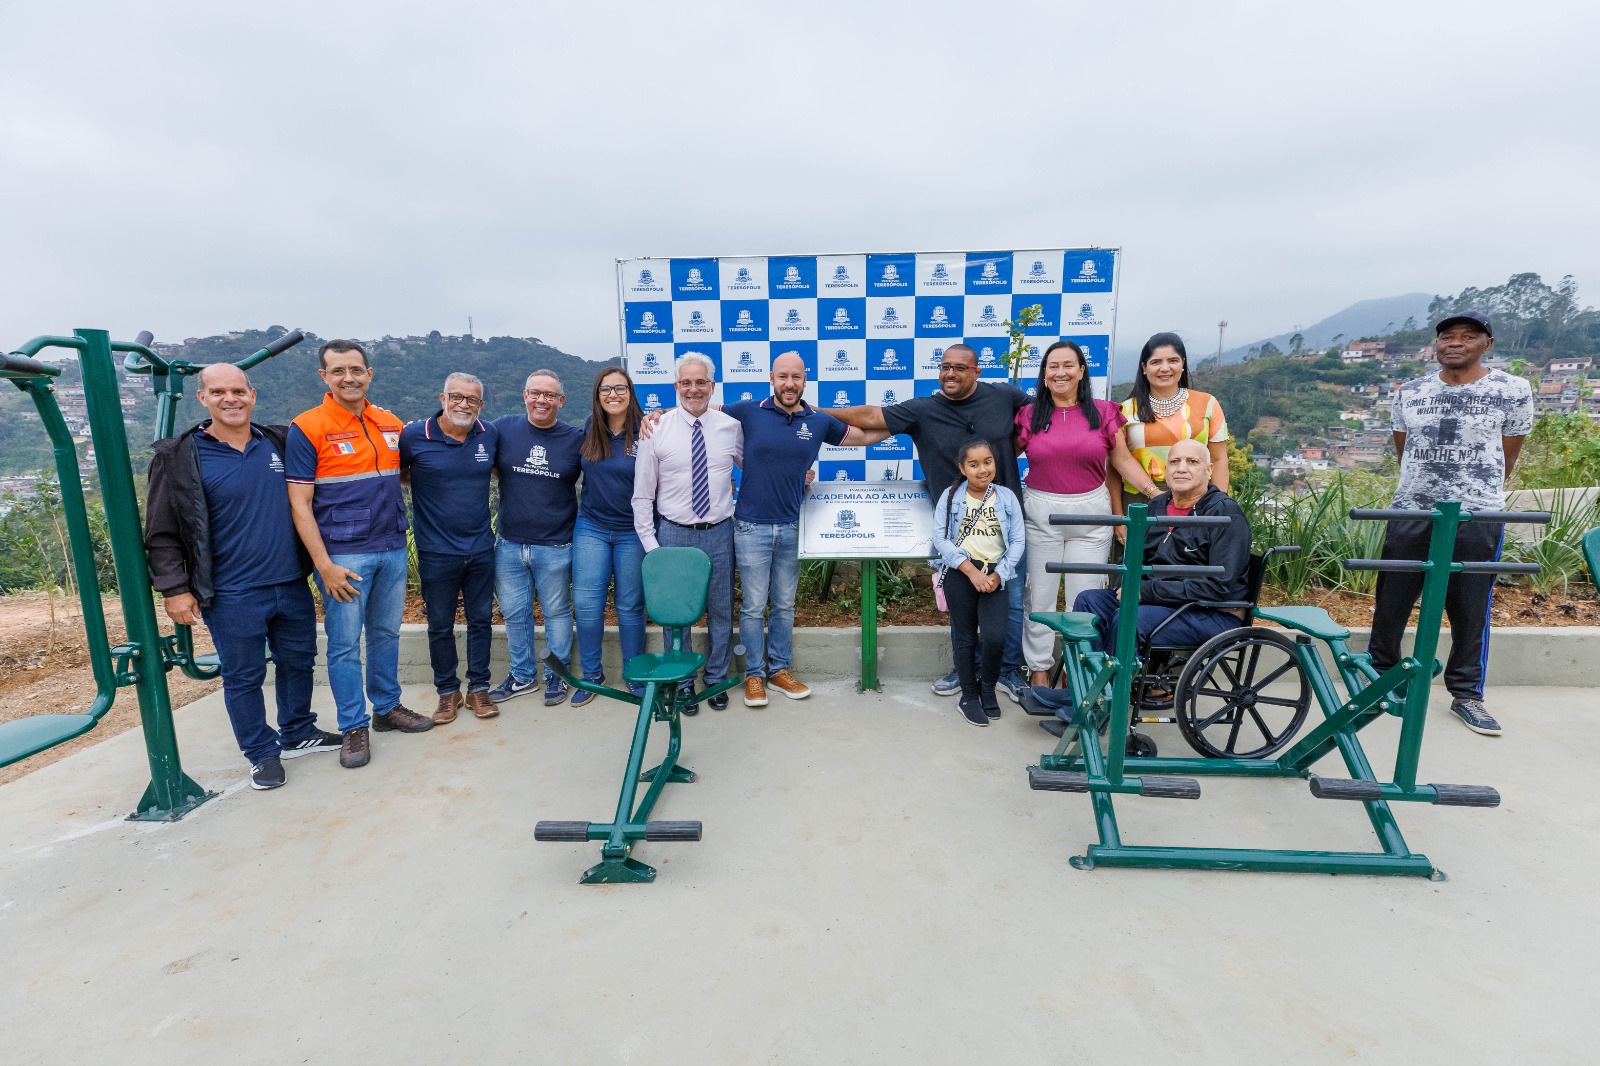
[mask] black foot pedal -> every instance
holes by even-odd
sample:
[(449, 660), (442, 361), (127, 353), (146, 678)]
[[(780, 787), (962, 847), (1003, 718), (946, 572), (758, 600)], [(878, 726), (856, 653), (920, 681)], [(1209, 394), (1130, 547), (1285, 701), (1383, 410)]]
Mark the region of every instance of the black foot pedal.
[(1047, 771), (1034, 767), (1028, 767), (1029, 786), (1032, 790), (1067, 792), (1088, 792), (1088, 774), (1081, 772)]
[(645, 840), (650, 841), (700, 841), (702, 837), (702, 823), (698, 821), (652, 821), (645, 824)]
[(1481, 807), (1497, 807), (1500, 802), (1500, 795), (1494, 787), (1451, 784), (1432, 784), (1438, 796), (1434, 801), (1434, 805)]
[(578, 821), (540, 821), (536, 823), (534, 836), (536, 841), (553, 842), (584, 842), (588, 840), (589, 823)]
[(1173, 777), (1154, 777), (1146, 776), (1141, 778), (1140, 795), (1146, 797), (1180, 799), (1198, 799), (1201, 795), (1199, 780)]
[(1382, 798), (1379, 783), (1374, 781), (1342, 779), (1330, 779), (1312, 775), (1309, 784), (1311, 793), (1315, 798), (1361, 801), (1376, 801)]

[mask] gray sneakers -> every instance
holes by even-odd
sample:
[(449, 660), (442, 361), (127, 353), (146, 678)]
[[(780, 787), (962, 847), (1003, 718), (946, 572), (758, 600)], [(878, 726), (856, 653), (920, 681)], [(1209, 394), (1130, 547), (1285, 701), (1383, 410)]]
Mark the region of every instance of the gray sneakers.
[(1482, 701), (1478, 699), (1456, 699), (1451, 702), (1450, 710), (1468, 729), (1483, 735), (1496, 736), (1501, 735), (1502, 729), (1496, 720), (1488, 714)]

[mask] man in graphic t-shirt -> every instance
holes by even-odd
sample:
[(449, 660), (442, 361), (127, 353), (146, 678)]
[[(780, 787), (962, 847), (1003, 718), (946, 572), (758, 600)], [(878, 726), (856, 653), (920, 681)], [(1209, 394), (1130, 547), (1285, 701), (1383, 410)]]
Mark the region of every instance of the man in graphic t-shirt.
[[(1504, 486), (1534, 420), (1534, 406), (1530, 386), (1524, 379), (1481, 365), (1494, 340), (1489, 318), (1473, 311), (1441, 319), (1436, 328), (1437, 374), (1407, 382), (1398, 391), (1390, 414), (1400, 461), (1400, 476), (1393, 507), (1427, 510), (1442, 500), (1457, 500), (1465, 510), (1504, 510)], [(1461, 573), (1450, 577), (1445, 604), (1452, 641), (1444, 678), (1452, 697), (1451, 711), (1473, 732), (1499, 736), (1501, 727), (1482, 704), (1494, 575)], [(1403, 634), (1424, 582), (1421, 573), (1379, 573), (1370, 648), (1373, 666), (1381, 672), (1398, 662)], [(1454, 561), (1497, 560), (1503, 540), (1503, 525), (1473, 522), (1458, 527)], [(1431, 532), (1430, 522), (1387, 523), (1382, 558), (1425, 560)]]
[[(536, 655), (532, 611), (536, 596), (543, 612), (546, 646), (562, 663), (570, 663), (574, 629), (570, 589), (572, 543), (577, 511), (576, 486), (580, 476), (583, 430), (557, 420), (566, 396), (560, 379), (550, 370), (537, 370), (527, 378), (523, 395), (527, 413), (503, 417), (492, 423), (497, 435), (495, 461), (500, 486), (498, 538), (496, 542), (495, 589), (506, 628), (511, 667), (507, 678), (489, 694), (496, 705), (537, 688), (540, 670)], [(544, 705), (562, 704), (569, 695), (565, 681), (546, 667)]]

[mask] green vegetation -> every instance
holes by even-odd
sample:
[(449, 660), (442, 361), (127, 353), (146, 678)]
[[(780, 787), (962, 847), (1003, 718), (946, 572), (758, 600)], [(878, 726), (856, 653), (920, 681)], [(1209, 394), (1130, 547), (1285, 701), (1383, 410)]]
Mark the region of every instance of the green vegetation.
[(1526, 440), (1512, 480), (1515, 488), (1552, 488), (1600, 486), (1600, 423), (1582, 413), (1547, 413), (1538, 418)]

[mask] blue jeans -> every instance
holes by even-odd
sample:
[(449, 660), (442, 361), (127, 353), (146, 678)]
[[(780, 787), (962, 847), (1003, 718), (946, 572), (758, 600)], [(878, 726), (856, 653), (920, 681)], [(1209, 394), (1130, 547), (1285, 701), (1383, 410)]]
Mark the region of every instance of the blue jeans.
[(613, 585), (623, 663), (644, 652), (646, 621), (641, 570), (643, 546), (633, 529), (620, 532), (607, 531), (580, 514), (576, 522), (572, 550), (573, 596), (583, 679), (596, 682), (603, 678), (603, 646), (607, 590)]
[[(1211, 608), (1190, 607), (1181, 617), (1161, 628), (1160, 641), (1162, 646), (1197, 647), (1218, 634), (1245, 624), (1232, 614)], [(1095, 617), (1098, 634), (1096, 649), (1109, 653), (1114, 650), (1120, 607), (1116, 589), (1091, 589), (1078, 594), (1073, 605), (1073, 611), (1092, 613)], [(1142, 604), (1138, 607), (1137, 638), (1142, 644), (1161, 622), (1175, 613), (1176, 607)]]
[[(572, 544), (550, 545), (525, 545), (496, 539), (495, 589), (506, 628), (512, 677), (521, 683), (534, 682), (540, 675), (539, 661), (535, 654), (535, 638), (532, 614), (535, 596), (543, 610), (546, 647), (564, 664), (570, 663), (573, 632), (571, 585)], [(555, 674), (546, 668), (542, 674), (547, 681)]]
[[(1023, 666), (1023, 634), (1027, 619), (1026, 573), (1028, 569), (1025, 549), (1014, 576), (1004, 589), (1008, 600), (1008, 618), (1002, 656), (1002, 677), (1021, 671)], [(956, 641), (954, 630), (952, 630), (952, 653), (954, 657)], [(974, 668), (978, 666), (974, 648)]]
[(735, 521), (734, 542), (742, 589), (740, 617), (740, 639), (747, 650), (747, 676), (768, 677), (791, 666), (793, 654), (793, 630), (799, 570), (797, 523), (761, 524)]
[[(362, 580), (352, 583), (358, 594), (348, 602), (330, 598), (318, 574), (317, 581), (324, 600), (324, 625), (327, 635), (327, 662), (330, 687), (335, 701), (340, 732), (368, 726), (367, 700), (374, 713), (388, 713), (401, 703), (401, 690), (398, 678), (399, 634), (404, 607), (408, 562), (408, 550), (403, 547), (384, 552), (331, 555), (331, 562), (355, 572)], [(365, 629), (365, 689), (362, 680), (362, 636)]]
[(490, 663), (495, 556), (492, 548), (470, 555), (423, 551), (418, 552), (419, 579), (427, 617), (429, 651), (436, 692), (442, 695), (460, 692), (461, 682), (457, 675), (459, 660), (455, 636), (457, 603), (463, 603), (467, 624), (467, 689), (470, 693), (490, 689)]
[(694, 530), (658, 518), (658, 543), (665, 547), (685, 546), (698, 548), (707, 553), (712, 564), (706, 616), (709, 645), (704, 676), (707, 686), (726, 680), (732, 658), (733, 586), (734, 552), (733, 521), (729, 519), (707, 530)]
[[(225, 707), (242, 753), (252, 765), (280, 755), (283, 743), (305, 739), (316, 731), (316, 716), (310, 709), (317, 640), (315, 606), (304, 579), (238, 592), (218, 592), (202, 613), (221, 663)], [(266, 678), (266, 648), (270, 646), (274, 661), (278, 731), (267, 726), (262, 687)]]

